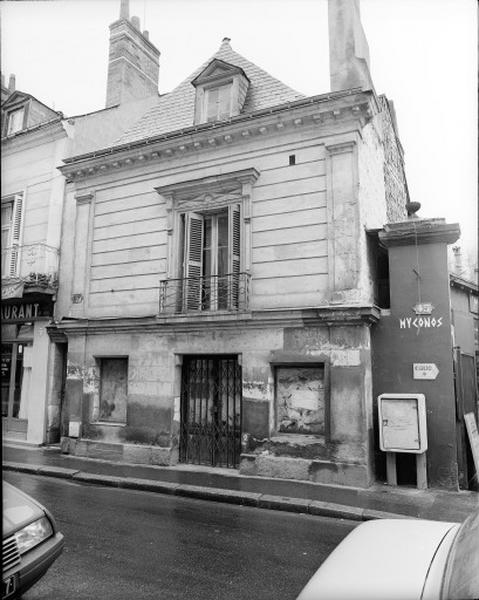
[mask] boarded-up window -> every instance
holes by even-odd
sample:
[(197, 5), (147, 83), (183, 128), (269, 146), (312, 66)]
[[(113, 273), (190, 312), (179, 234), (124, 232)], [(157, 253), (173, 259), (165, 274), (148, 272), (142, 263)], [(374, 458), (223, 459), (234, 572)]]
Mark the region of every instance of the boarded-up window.
[(100, 409), (99, 420), (103, 421), (119, 423), (126, 423), (127, 407), (127, 390), (128, 362), (128, 358), (102, 358), (100, 361)]
[(315, 365), (310, 367), (298, 366), (276, 367), (276, 389), (278, 424), (279, 432), (290, 433), (317, 434), (325, 434), (325, 372), (324, 365)]

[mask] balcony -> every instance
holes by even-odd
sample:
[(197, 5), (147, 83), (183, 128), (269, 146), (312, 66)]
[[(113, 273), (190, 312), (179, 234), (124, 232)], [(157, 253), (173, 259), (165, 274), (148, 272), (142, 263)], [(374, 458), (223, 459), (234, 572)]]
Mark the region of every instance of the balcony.
[[(58, 287), (59, 250), (44, 243), (33, 243), (35, 244), (13, 245), (2, 249), (2, 296), (8, 296), (8, 287), (21, 285), (23, 291), (30, 293), (54, 294)], [(19, 289), (14, 294), (18, 295)]]
[(160, 292), (159, 311), (160, 315), (196, 315), (205, 313), (226, 312), (238, 313), (248, 310), (249, 302), (249, 287), (250, 275), (246, 273), (232, 273), (220, 276), (208, 276), (160, 280)]

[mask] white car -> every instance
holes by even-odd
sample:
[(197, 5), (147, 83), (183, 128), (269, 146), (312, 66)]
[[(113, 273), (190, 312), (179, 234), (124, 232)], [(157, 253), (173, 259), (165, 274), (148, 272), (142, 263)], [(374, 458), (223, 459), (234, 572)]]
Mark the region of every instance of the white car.
[(368, 521), (358, 526), (338, 545), (312, 577), (296, 600), (479, 600), (479, 511), (460, 524), (414, 519), (389, 519)]

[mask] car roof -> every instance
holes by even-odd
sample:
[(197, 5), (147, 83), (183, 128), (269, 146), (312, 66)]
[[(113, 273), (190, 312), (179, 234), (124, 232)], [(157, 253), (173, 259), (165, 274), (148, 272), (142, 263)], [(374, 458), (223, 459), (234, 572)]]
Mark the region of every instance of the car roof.
[(454, 527), (458, 528), (459, 524), (415, 519), (385, 519), (369, 521), (360, 525), (343, 540), (320, 567), (299, 596), (298, 600), (346, 600), (350, 599), (385, 600), (420, 598), (429, 567), (436, 551), (446, 534)]

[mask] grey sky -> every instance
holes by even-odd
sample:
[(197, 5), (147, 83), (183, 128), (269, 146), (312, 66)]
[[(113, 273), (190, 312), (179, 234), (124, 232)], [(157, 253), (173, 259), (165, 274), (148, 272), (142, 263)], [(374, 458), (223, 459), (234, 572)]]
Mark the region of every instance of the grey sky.
[[(370, 50), (372, 76), (377, 93), (384, 93), (393, 100), (397, 111), (400, 137), (405, 150), (408, 182), (412, 200), (422, 202), (422, 217), (446, 217), (448, 222), (460, 222), (464, 243), (473, 255), (477, 242), (477, 13), (476, 0), (361, 0), (361, 15)], [(214, 53), (225, 36), (231, 37), (232, 48), (300, 92), (310, 95), (329, 92), (327, 0), (130, 0), (130, 15), (139, 15), (142, 29), (149, 29), (151, 41), (160, 49), (160, 93), (168, 92)], [(0, 3), (2, 19), (2, 74), (16, 74), (17, 87), (70, 116), (103, 108), (105, 100), (109, 26), (119, 15), (119, 0), (89, 0), (7, 1)]]

